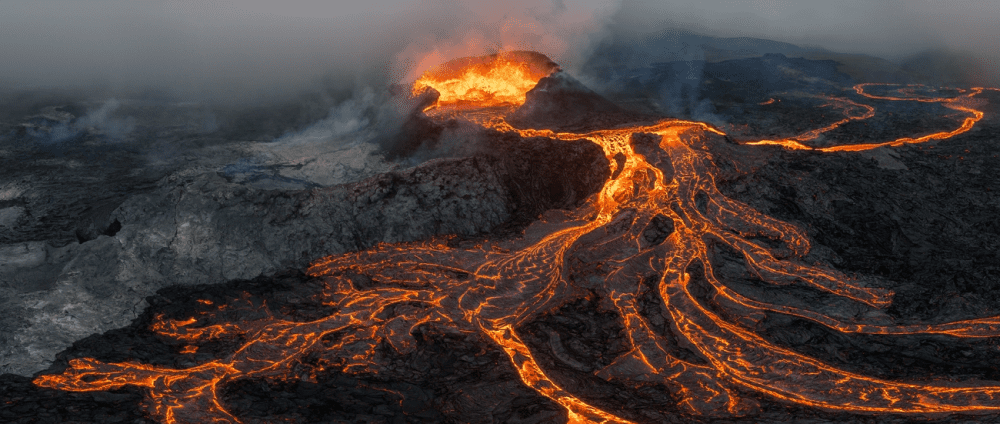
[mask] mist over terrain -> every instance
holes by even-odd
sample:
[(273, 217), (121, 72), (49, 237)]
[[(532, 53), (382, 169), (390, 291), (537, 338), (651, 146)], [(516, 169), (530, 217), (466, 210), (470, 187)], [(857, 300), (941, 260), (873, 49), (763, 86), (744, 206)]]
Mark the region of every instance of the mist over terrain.
[[(127, 116), (129, 99), (150, 102), (196, 102), (204, 127), (227, 139), (271, 140), (311, 126), (336, 111), (338, 105), (384, 91), (390, 84), (410, 82), (426, 69), (453, 58), (513, 49), (540, 50), (586, 83), (595, 78), (587, 72), (604, 61), (613, 60), (620, 66), (643, 66), (653, 62), (717, 60), (773, 52), (794, 56), (818, 56), (820, 51), (851, 67), (864, 61), (863, 72), (923, 74), (943, 83), (997, 84), (1000, 6), (990, 1), (850, 1), (842, 2), (761, 0), (742, 2), (625, 1), (614, 3), (594, 1), (506, 2), (501, 6), (483, 2), (425, 1), (372, 1), (356, 6), (302, 0), (277, 4), (261, 1), (168, 2), (88, 1), (5, 1), (0, 19), (0, 91), (8, 114), (31, 107), (24, 94), (44, 92), (46, 96), (122, 105), (105, 117), (122, 121), (141, 118)], [(119, 140), (133, 128), (118, 122), (114, 131)], [(890, 59), (882, 62), (864, 55)]]
[[(515, 1), (497, 5), (487, 2), (374, 0), (357, 6), (302, 0), (274, 4), (266, 1), (151, 2), (83, 1), (4, 1), (0, 23), (0, 141), (9, 152), (28, 154), (22, 160), (73, 165), (69, 157), (79, 153), (121, 163), (124, 155), (160, 177), (182, 166), (216, 169), (229, 177), (275, 187), (327, 186), (350, 181), (467, 149), (459, 143), (402, 148), (396, 136), (418, 105), (400, 98), (407, 86), (427, 69), (454, 58), (513, 50), (536, 50), (550, 57), (568, 73), (605, 97), (640, 111), (724, 124), (734, 115), (721, 114), (706, 84), (719, 83), (716, 63), (771, 54), (833, 62), (837, 71), (861, 82), (918, 82), (939, 85), (1000, 85), (996, 64), (1000, 5), (987, 1), (796, 2), (772, 0), (737, 2), (710, 0), (693, 4), (677, 1)], [(783, 68), (788, 65), (777, 59), (761, 66)], [(734, 84), (758, 84), (741, 77)], [(760, 102), (752, 96), (732, 101)]]
[[(868, 54), (899, 61), (930, 51), (952, 51), (980, 61), (995, 78), (1000, 33), (994, 25), (1000, 17), (1000, 6), (991, 1), (844, 1), (840, 2), (764, 0), (738, 2), (711, 0), (694, 3), (677, 1), (626, 1), (615, 3), (593, 1), (505, 2), (503, 6), (472, 2), (432, 1), (370, 1), (358, 6), (299, 0), (277, 5), (261, 1), (166, 2), (84, 1), (6, 1), (0, 20), (0, 50), (6, 59), (0, 67), (0, 81), (5, 88), (46, 87), (107, 89), (124, 94), (158, 90), (182, 97), (250, 101), (285, 96), (322, 82), (342, 87), (404, 81), (438, 62), (462, 55), (477, 55), (500, 49), (531, 49), (545, 53), (569, 69), (583, 64), (593, 46), (607, 40), (644, 37), (674, 28), (719, 37), (751, 37), (822, 48), (843, 53)], [(648, 51), (654, 58), (668, 52)]]

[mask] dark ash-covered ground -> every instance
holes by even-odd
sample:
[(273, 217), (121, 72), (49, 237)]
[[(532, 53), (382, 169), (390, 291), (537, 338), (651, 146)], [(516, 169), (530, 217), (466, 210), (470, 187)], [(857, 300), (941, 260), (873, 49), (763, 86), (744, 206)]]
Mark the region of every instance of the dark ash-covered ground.
[[(32, 386), (30, 374), (60, 372), (69, 359), (81, 357), (187, 367), (233, 349), (237, 340), (210, 341), (193, 354), (180, 354), (181, 344), (156, 336), (147, 328), (157, 314), (183, 319), (205, 307), (199, 298), (302, 321), (331, 312), (305, 296), (316, 283), (300, 271), (314, 258), (378, 244), (443, 236), (451, 243), (473, 243), (486, 237), (511, 237), (547, 209), (571, 207), (596, 190), (607, 176), (607, 162), (594, 145), (486, 134), (453, 123), (440, 127), (411, 121), (402, 127), (431, 134), (392, 148), (402, 158), (430, 150), (444, 152), (414, 168), (370, 165), (367, 177), (337, 185), (288, 170), (311, 166), (284, 156), (234, 155), (215, 161), (198, 160), (196, 166), (150, 166), (150, 148), (134, 149), (107, 141), (112, 127), (82, 133), (76, 141), (45, 149), (27, 146), (25, 133), (4, 138), (7, 178), (0, 185), (0, 234), (5, 261), (0, 266), (0, 372), (0, 422), (147, 422), (139, 389), (77, 394)], [(986, 118), (968, 133), (944, 142), (859, 153), (820, 154), (724, 143), (708, 145), (718, 167), (717, 182), (722, 192), (767, 214), (806, 227), (814, 246), (810, 257), (847, 272), (876, 277), (897, 293), (889, 312), (901, 322), (938, 322), (1000, 315), (1000, 168), (998, 93), (987, 94)], [(566, 412), (522, 384), (502, 352), (482, 337), (421, 325), (416, 350), (402, 355), (386, 344), (378, 374), (315, 373), (308, 356), (288, 381), (241, 380), (224, 388), (225, 408), (248, 422), (562, 422)], [(686, 81), (687, 63), (662, 64), (616, 77), (634, 84), (598, 89), (638, 115), (657, 113), (722, 122), (735, 140), (791, 135), (840, 118), (836, 111), (817, 107), (800, 92), (850, 96), (851, 77), (838, 72), (836, 63), (771, 56), (705, 64), (697, 85)], [(580, 398), (639, 422), (712, 422), (683, 414), (665, 386), (652, 384), (625, 385), (593, 375), (623, 351), (621, 323), (591, 298), (564, 305), (518, 329), (546, 372)], [(989, 339), (959, 340), (942, 336), (848, 336), (802, 321), (773, 314), (752, 329), (769, 340), (847, 370), (888, 379), (1000, 380), (1000, 341)], [(865, 125), (846, 126), (828, 138), (858, 140), (883, 139), (951, 127), (957, 120), (935, 117), (939, 110), (869, 102), (882, 112)], [(880, 416), (825, 412), (789, 406), (749, 392), (762, 405), (759, 414), (719, 422), (980, 422), (1000, 419), (996, 416)], [(259, 151), (203, 129), (179, 129), (190, 152)], [(714, 272), (737, 285), (752, 286), (756, 280), (741, 270), (738, 257), (718, 247)], [(659, 298), (643, 299), (644, 314), (669, 335)], [(784, 295), (819, 301), (817, 294), (788, 288)], [(465, 136), (479, 141), (473, 147), (448, 144)], [(657, 98), (635, 97), (634, 93), (661, 93)], [(783, 102), (758, 105), (774, 95)]]

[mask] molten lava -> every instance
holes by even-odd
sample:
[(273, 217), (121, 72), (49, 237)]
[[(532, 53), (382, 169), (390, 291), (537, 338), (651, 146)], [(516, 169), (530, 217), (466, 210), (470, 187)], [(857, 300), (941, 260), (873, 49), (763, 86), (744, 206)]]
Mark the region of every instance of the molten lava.
[[(878, 85), (887, 86), (892, 84), (863, 83), (853, 86), (858, 95), (873, 99), (899, 101), (913, 101), (929, 103), (940, 103), (945, 107), (973, 115), (964, 119), (960, 127), (951, 131), (946, 131), (933, 133), (914, 138), (905, 137), (894, 140), (876, 143), (848, 144), (822, 148), (816, 148), (805, 145), (801, 142), (817, 139), (821, 135), (851, 121), (868, 119), (875, 115), (875, 110), (873, 106), (859, 104), (850, 100), (830, 97), (826, 98), (841, 108), (847, 117), (828, 126), (810, 131), (800, 135), (786, 139), (774, 140), (759, 140), (745, 143), (749, 145), (776, 145), (795, 150), (815, 150), (823, 152), (848, 151), (861, 151), (874, 149), (880, 147), (897, 147), (906, 144), (915, 144), (935, 140), (947, 139), (971, 130), (976, 123), (983, 118), (983, 112), (975, 109), (968, 105), (969, 100), (980, 94), (985, 90), (996, 90), (992, 88), (976, 87), (966, 94), (952, 98), (930, 98), (914, 95), (912, 86), (898, 88), (901, 94), (908, 94), (908, 96), (880, 96), (867, 93), (865, 87)], [(862, 109), (866, 111), (861, 114), (851, 113)]]
[(430, 108), (445, 106), (478, 108), (500, 106), (519, 106), (525, 102), (527, 92), (537, 84), (540, 79), (549, 75), (558, 69), (557, 65), (544, 56), (534, 52), (514, 51), (479, 57), (457, 59), (438, 66), (426, 72), (414, 83), (412, 91), (415, 95), (429, 88), (436, 90), (440, 95), (436, 104)]
[[(897, 325), (883, 309), (891, 303), (892, 292), (828, 267), (803, 261), (811, 246), (803, 229), (764, 215), (747, 205), (726, 197), (715, 187), (713, 158), (697, 144), (725, 134), (705, 123), (669, 119), (650, 124), (580, 133), (513, 128), (499, 113), (468, 113), (468, 119), (498, 131), (565, 140), (587, 139), (602, 147), (614, 171), (604, 187), (576, 211), (531, 225), (519, 239), (493, 241), (477, 247), (458, 248), (432, 242), (387, 245), (317, 260), (308, 272), (324, 280), (326, 289), (316, 295), (337, 312), (312, 322), (293, 322), (272, 318), (227, 324), (158, 318), (151, 330), (192, 345), (182, 352), (195, 352), (198, 344), (212, 338), (237, 336), (245, 342), (230, 355), (184, 369), (136, 363), (105, 363), (91, 359), (75, 359), (62, 374), (38, 376), (36, 385), (74, 391), (108, 390), (128, 385), (146, 387), (149, 414), (165, 422), (239, 422), (219, 401), (217, 390), (226, 383), (247, 378), (289, 378), (298, 360), (309, 353), (323, 357), (323, 363), (351, 372), (378, 372), (380, 343), (387, 342), (401, 353), (414, 349), (413, 329), (422, 325), (443, 326), (481, 335), (504, 351), (525, 385), (565, 407), (571, 423), (626, 423), (643, 417), (627, 411), (609, 411), (577, 397), (550, 377), (518, 334), (518, 328), (542, 314), (594, 292), (619, 314), (630, 350), (594, 375), (620, 383), (653, 382), (667, 387), (688, 414), (729, 418), (753, 413), (758, 407), (750, 392), (793, 404), (838, 411), (900, 413), (1000, 412), (1000, 382), (891, 381), (853, 373), (774, 344), (726, 317), (795, 316), (845, 333), (935, 335), (960, 338), (1000, 336), (1000, 317), (937, 324)], [(518, 104), (533, 82), (552, 69), (499, 55), (454, 62), (417, 80), (415, 91), (431, 86), (442, 93), (440, 103), (488, 108), (501, 103)], [(853, 304), (849, 311), (825, 313), (736, 292), (714, 274), (710, 258), (711, 244), (723, 244), (742, 256), (749, 270), (770, 286), (800, 285), (835, 295)], [(879, 98), (903, 101), (934, 101), (973, 115), (957, 130), (886, 142), (816, 149), (800, 144), (847, 121), (869, 118), (873, 107), (841, 99), (828, 99), (847, 113), (845, 120), (788, 140), (754, 142), (822, 151), (857, 150), (950, 137), (968, 130), (983, 114), (959, 101), (981, 93), (978, 88), (956, 99)], [(640, 312), (639, 299), (649, 293), (659, 297), (668, 316), (671, 332), (701, 360), (694, 362), (671, 353), (671, 342)], [(672, 221), (672, 230), (664, 240), (649, 241), (643, 231), (656, 221)], [(570, 262), (598, 264), (582, 275), (569, 273)], [(875, 99), (859, 85), (856, 92)], [(356, 277), (370, 282), (358, 287)], [(703, 270), (692, 278), (691, 267)]]

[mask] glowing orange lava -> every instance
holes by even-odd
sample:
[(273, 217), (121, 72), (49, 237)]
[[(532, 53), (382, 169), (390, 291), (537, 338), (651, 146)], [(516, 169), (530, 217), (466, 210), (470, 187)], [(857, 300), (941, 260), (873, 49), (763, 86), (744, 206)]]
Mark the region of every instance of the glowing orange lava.
[[(892, 293), (824, 265), (804, 262), (811, 245), (802, 228), (767, 216), (742, 203), (725, 197), (716, 187), (712, 157), (696, 145), (724, 133), (705, 123), (667, 119), (652, 124), (579, 133), (514, 128), (496, 114), (469, 113), (466, 118), (497, 131), (565, 140), (587, 139), (602, 147), (615, 172), (602, 189), (577, 210), (530, 225), (521, 237), (460, 249), (433, 242), (381, 245), (367, 250), (319, 259), (308, 270), (326, 283), (320, 298), (338, 312), (307, 323), (273, 319), (200, 327), (195, 320), (157, 320), (152, 329), (160, 334), (193, 344), (226, 334), (239, 333), (247, 342), (234, 353), (184, 370), (138, 363), (104, 363), (91, 359), (72, 360), (63, 374), (39, 376), (34, 382), (39, 386), (78, 391), (108, 390), (128, 385), (147, 387), (149, 414), (165, 422), (239, 422), (218, 402), (217, 391), (222, 384), (245, 378), (287, 378), (297, 359), (314, 352), (348, 372), (378, 372), (377, 344), (386, 341), (402, 353), (414, 349), (413, 328), (422, 325), (437, 325), (479, 334), (501, 348), (526, 385), (564, 407), (571, 423), (627, 423), (639, 418), (628, 411), (607, 411), (574, 395), (547, 373), (518, 334), (518, 328), (544, 313), (594, 292), (618, 311), (630, 349), (595, 376), (620, 383), (654, 382), (666, 385), (688, 414), (729, 418), (754, 413), (759, 405), (748, 393), (756, 393), (785, 402), (828, 410), (905, 413), (1000, 412), (1000, 382), (888, 381), (843, 370), (774, 344), (725, 316), (792, 315), (846, 333), (889, 334), (932, 334), (953, 337), (1000, 337), (1000, 316), (941, 324), (897, 325), (883, 309), (891, 303)], [(531, 86), (527, 82), (509, 85), (509, 68), (517, 75), (531, 75), (500, 55), (491, 61), (469, 60), (446, 78), (425, 75), (413, 87), (431, 86), (442, 92), (442, 102), (462, 102), (488, 107), (500, 102), (516, 103)], [(713, 274), (709, 244), (722, 244), (741, 254), (749, 270), (771, 286), (800, 285), (837, 296), (854, 305), (846, 312), (824, 312), (773, 303), (767, 296), (754, 297), (736, 292)], [(660, 297), (670, 320), (671, 331), (703, 361), (696, 363), (671, 355), (670, 343), (639, 311), (638, 299), (650, 292)], [(932, 100), (974, 115), (959, 130), (911, 139), (813, 150), (856, 150), (959, 134), (982, 118), (982, 113), (952, 100)], [(642, 233), (659, 216), (673, 221), (673, 231), (660, 243), (651, 243)], [(870, 116), (874, 109), (851, 101), (830, 99), (850, 111), (845, 121)], [(571, 277), (566, 264), (571, 259), (600, 265), (593, 274)], [(829, 130), (828, 126), (782, 142), (763, 141), (756, 144), (781, 144), (795, 149), (799, 142)], [(351, 276), (365, 275), (373, 283), (361, 289), (352, 284)], [(712, 294), (709, 301), (693, 293), (696, 285)], [(700, 266), (702, 276), (695, 280), (687, 270)], [(640, 142), (638, 134), (652, 135), (654, 144)], [(322, 342), (325, 335), (340, 334), (334, 342)], [(480, 77), (494, 80), (465, 84)], [(982, 92), (976, 88), (963, 98)]]
[(458, 59), (438, 66), (426, 72), (414, 83), (412, 91), (417, 94), (428, 88), (436, 89), (440, 94), (437, 104), (431, 107), (448, 105), (453, 106), (487, 107), (498, 106), (519, 106), (525, 102), (525, 93), (535, 86), (539, 80), (555, 71), (558, 67), (542, 55), (531, 52), (515, 51), (480, 57)]
[[(865, 91), (865, 87), (878, 85), (887, 86), (892, 84), (863, 83), (854, 86), (855, 91), (862, 96), (873, 99), (899, 101), (915, 101), (929, 103), (940, 103), (945, 107), (973, 115), (964, 119), (960, 127), (951, 131), (946, 131), (933, 133), (914, 138), (904, 137), (894, 140), (876, 143), (848, 144), (822, 148), (816, 148), (805, 145), (801, 142), (817, 139), (820, 135), (851, 121), (871, 118), (875, 113), (875, 109), (868, 105), (859, 104), (846, 99), (826, 98), (834, 102), (839, 102), (847, 117), (842, 120), (827, 126), (791, 138), (776, 140), (759, 140), (745, 143), (749, 145), (776, 145), (795, 150), (814, 150), (824, 152), (849, 151), (860, 151), (869, 150), (881, 147), (896, 147), (908, 144), (915, 144), (935, 140), (947, 139), (971, 130), (976, 123), (983, 118), (983, 112), (973, 108), (968, 104), (969, 100), (980, 94), (985, 90), (997, 90), (993, 88), (975, 87), (966, 94), (953, 98), (936, 98), (914, 97), (914, 93), (906, 88), (900, 88), (901, 93), (910, 94), (910, 97), (879, 96), (870, 94)], [(859, 115), (851, 113), (852, 107), (866, 109), (865, 113)]]

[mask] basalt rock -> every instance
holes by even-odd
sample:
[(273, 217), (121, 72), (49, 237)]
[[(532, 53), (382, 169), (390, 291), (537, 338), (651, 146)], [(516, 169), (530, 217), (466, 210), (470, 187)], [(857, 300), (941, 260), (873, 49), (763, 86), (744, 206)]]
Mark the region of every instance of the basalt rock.
[(600, 188), (608, 173), (608, 164), (599, 148), (591, 143), (512, 138), (496, 135), (490, 152), (471, 157), (433, 160), (414, 168), (386, 173), (353, 184), (299, 191), (264, 190), (228, 181), (223, 174), (181, 172), (162, 179), (151, 193), (131, 197), (104, 217), (95, 238), (57, 248), (41, 242), (4, 246), (10, 259), (0, 270), (10, 282), (0, 306), (0, 371), (27, 376), (45, 367), (55, 354), (82, 337), (126, 325), (145, 309), (144, 298), (164, 286), (214, 283), (271, 274), (284, 268), (303, 269), (313, 260), (328, 255), (362, 249), (376, 244), (423, 240), (434, 235), (477, 236), (496, 230), (517, 231), (547, 209), (572, 207)]
[(526, 101), (508, 117), (508, 121), (517, 128), (545, 128), (557, 131), (583, 131), (613, 127), (628, 123), (633, 123), (651, 117), (626, 110), (591, 90), (568, 74), (560, 71), (541, 79), (536, 86), (526, 93)]

